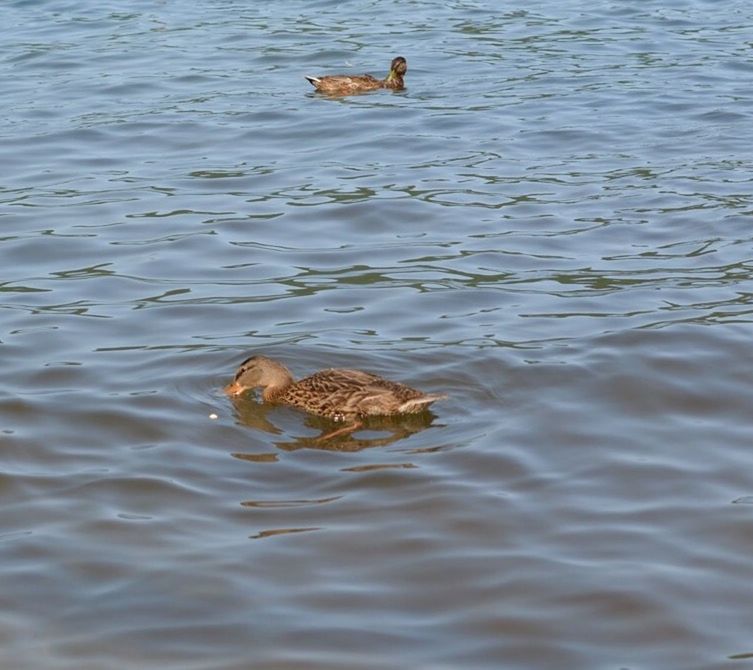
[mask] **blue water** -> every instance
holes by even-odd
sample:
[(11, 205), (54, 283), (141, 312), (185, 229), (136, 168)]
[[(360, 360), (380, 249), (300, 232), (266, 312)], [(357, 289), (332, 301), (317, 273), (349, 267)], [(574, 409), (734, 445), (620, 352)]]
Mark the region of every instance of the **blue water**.
[[(748, 140), (753, 112), (753, 10), (743, 1), (531, 2), (521, 7), (478, 2), (167, 2), (6, 2), (0, 39), (0, 362), (0, 667), (19, 669), (333, 670), (432, 669), (719, 669), (751, 665), (753, 433), (753, 163)], [(227, 399), (220, 389), (252, 351), (283, 360), (298, 377), (331, 366), (362, 368), (449, 397), (420, 418), (377, 425), (330, 441), (315, 441), (331, 425), (290, 409)], [(396, 54), (408, 61), (407, 90), (333, 99), (315, 94), (303, 75), (368, 72), (382, 77)]]

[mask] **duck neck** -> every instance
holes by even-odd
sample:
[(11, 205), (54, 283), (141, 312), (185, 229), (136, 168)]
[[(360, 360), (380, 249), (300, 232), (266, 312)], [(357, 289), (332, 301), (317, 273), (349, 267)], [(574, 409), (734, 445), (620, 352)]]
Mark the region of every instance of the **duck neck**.
[(403, 88), (403, 75), (399, 74), (394, 70), (390, 70), (390, 72), (382, 81), (382, 85), (385, 88)]
[(385, 88), (398, 89), (402, 89), (404, 85), (403, 77), (392, 69), (388, 75), (382, 82)]
[(294, 382), (292, 375), (281, 365), (274, 379), (263, 389), (262, 396), (264, 401), (269, 402), (273, 402), (282, 396)]

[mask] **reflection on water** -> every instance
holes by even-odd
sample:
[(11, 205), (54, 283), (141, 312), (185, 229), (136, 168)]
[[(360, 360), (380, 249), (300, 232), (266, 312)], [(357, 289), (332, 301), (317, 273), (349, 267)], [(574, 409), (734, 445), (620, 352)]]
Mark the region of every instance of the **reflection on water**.
[[(394, 416), (367, 417), (363, 419), (363, 427), (353, 434), (343, 434), (327, 437), (333, 431), (343, 426), (329, 419), (312, 415), (297, 413), (305, 417), (303, 425), (319, 433), (314, 435), (292, 436), (287, 440), (273, 442), (276, 447), (289, 451), (304, 448), (310, 448), (343, 451), (359, 451), (363, 449), (389, 445), (431, 427), (437, 417), (432, 411), (428, 410), (420, 413)], [(274, 414), (281, 412), (279, 407), (253, 400), (250, 393), (244, 396), (232, 397), (232, 403), (235, 416), (240, 423), (252, 429), (276, 435), (288, 433), (273, 423)], [(384, 436), (364, 437), (356, 438), (356, 433), (388, 433)]]

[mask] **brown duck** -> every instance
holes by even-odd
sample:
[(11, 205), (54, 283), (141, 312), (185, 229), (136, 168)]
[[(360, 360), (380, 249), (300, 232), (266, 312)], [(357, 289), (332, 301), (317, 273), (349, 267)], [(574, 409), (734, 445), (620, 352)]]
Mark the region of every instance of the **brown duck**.
[(330, 75), (318, 77), (310, 76), (305, 77), (315, 88), (317, 92), (333, 96), (340, 96), (356, 94), (371, 91), (382, 88), (400, 90), (404, 88), (403, 76), (407, 73), (407, 63), (404, 57), (396, 57), (391, 62), (390, 71), (385, 79), (381, 80), (368, 74), (360, 75)]
[(346, 427), (323, 436), (328, 438), (341, 434), (353, 432), (362, 426), (364, 417), (420, 413), (435, 401), (446, 397), (446, 394), (429, 394), (364, 371), (347, 369), (329, 369), (323, 370), (296, 382), (288, 369), (280, 363), (264, 356), (251, 356), (240, 365), (231, 383), (224, 389), (229, 396), (237, 396), (251, 389), (261, 388), (263, 401), (288, 405), (339, 422), (348, 422)]

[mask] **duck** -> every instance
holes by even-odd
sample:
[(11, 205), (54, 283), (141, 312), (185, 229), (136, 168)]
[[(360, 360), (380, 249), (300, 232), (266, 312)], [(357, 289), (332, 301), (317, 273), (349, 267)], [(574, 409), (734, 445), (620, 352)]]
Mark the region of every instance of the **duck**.
[(325, 369), (297, 381), (287, 367), (276, 360), (260, 355), (252, 355), (243, 361), (238, 368), (231, 383), (224, 388), (225, 393), (231, 397), (238, 397), (250, 390), (262, 388), (262, 400), (269, 403), (286, 405), (347, 425), (322, 437), (328, 439), (342, 434), (351, 433), (362, 427), (365, 418), (373, 416), (391, 416), (422, 413), (434, 402), (447, 397), (444, 393), (427, 393), (362, 370), (335, 368)]
[(313, 76), (304, 76), (314, 87), (317, 92), (332, 96), (343, 96), (367, 92), (383, 88), (401, 90), (405, 87), (403, 77), (407, 71), (407, 61), (403, 56), (397, 56), (391, 62), (390, 71), (385, 79), (380, 80), (368, 74), (360, 75), (328, 75), (319, 77)]

